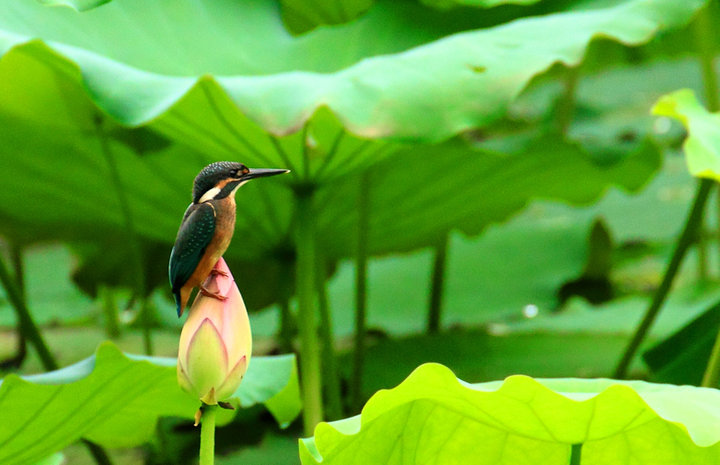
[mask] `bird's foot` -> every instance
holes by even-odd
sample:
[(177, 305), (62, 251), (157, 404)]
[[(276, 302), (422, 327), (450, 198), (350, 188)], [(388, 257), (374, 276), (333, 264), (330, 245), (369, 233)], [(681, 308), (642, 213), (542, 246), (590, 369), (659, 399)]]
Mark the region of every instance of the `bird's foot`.
[(214, 292), (210, 291), (203, 286), (200, 286), (199, 292), (203, 295), (215, 298), (221, 301), (223, 301), (227, 299), (227, 297), (221, 294)]
[(226, 272), (217, 268), (213, 268), (210, 273), (211, 276), (218, 276), (229, 277), (229, 274)]

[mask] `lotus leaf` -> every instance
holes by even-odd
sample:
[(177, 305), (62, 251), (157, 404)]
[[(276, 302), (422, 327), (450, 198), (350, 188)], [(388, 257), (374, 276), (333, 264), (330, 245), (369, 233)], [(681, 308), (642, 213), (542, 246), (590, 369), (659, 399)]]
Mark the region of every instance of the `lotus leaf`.
[(662, 463), (685, 464), (716, 464), (720, 437), (719, 409), (720, 392), (712, 389), (601, 379), (534, 379), (524, 376), (511, 376), (504, 381), (471, 385), (458, 380), (451, 371), (441, 365), (427, 364), (418, 368), (398, 387), (377, 393), (369, 400), (360, 416), (332, 423), (322, 423), (315, 429), (315, 437), (301, 441), (301, 458), (304, 465), (322, 463), (326, 465), (356, 463), (413, 464), (428, 463), (498, 464), (653, 464)]
[[(15, 375), (7, 375), (0, 386), (0, 407), (4, 419), (0, 424), (0, 462), (7, 465), (31, 463), (62, 449), (79, 438), (86, 438), (105, 446), (124, 447), (139, 445), (147, 441), (154, 435), (157, 419), (162, 416), (182, 417), (191, 421), (200, 403), (179, 389), (176, 378), (176, 359), (125, 355), (109, 342), (101, 345), (95, 355), (76, 364), (53, 372), (21, 378)], [(255, 357), (233, 402), (244, 407), (263, 402), (282, 425), (296, 417), (300, 410), (298, 385), (294, 356)]]

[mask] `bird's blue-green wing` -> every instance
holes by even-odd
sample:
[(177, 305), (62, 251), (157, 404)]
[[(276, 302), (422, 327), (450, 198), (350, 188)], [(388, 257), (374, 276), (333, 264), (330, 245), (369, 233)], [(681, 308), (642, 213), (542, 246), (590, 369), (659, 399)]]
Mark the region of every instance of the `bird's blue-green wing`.
[(169, 268), (169, 277), (173, 292), (177, 294), (191, 276), (199, 263), (206, 248), (212, 239), (215, 231), (215, 214), (214, 209), (208, 202), (190, 206), (181, 225), (170, 257)]

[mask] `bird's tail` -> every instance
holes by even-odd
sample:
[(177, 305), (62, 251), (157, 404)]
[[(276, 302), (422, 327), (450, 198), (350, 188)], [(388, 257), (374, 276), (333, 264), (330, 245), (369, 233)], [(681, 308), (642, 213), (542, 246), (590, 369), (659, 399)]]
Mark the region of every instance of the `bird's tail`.
[(182, 304), (182, 300), (180, 291), (179, 290), (177, 291), (173, 291), (174, 297), (177, 307), (177, 314), (178, 318), (182, 316), (184, 309)]

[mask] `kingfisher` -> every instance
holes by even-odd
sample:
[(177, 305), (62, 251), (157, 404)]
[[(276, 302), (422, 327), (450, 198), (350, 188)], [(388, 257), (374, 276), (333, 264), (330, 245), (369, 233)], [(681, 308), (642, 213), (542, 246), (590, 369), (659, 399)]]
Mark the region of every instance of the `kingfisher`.
[(224, 301), (224, 296), (205, 289), (202, 284), (211, 273), (219, 273), (215, 266), (230, 244), (235, 229), (236, 211), (235, 193), (240, 187), (252, 179), (287, 173), (287, 169), (250, 169), (241, 163), (224, 161), (210, 164), (201, 170), (194, 180), (191, 203), (184, 214), (169, 261), (169, 277), (177, 308), (178, 318), (182, 314), (194, 288), (199, 287), (199, 292)]

